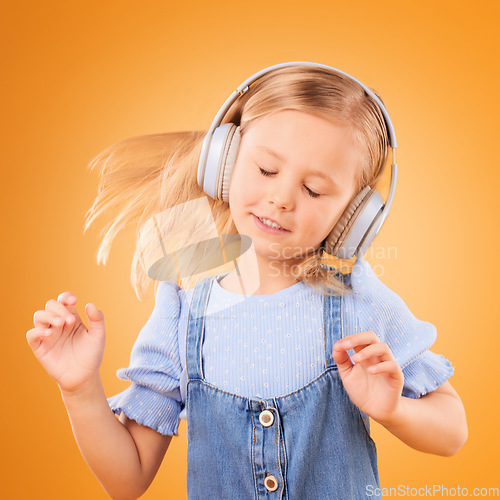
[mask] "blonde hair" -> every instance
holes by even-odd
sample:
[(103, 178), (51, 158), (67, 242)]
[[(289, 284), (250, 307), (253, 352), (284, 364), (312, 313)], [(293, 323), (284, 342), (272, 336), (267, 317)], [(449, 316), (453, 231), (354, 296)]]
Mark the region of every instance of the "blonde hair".
[[(109, 215), (109, 221), (104, 228), (97, 258), (98, 263), (106, 263), (113, 240), (122, 229), (132, 224), (137, 227), (137, 242), (131, 269), (131, 282), (140, 300), (149, 285), (147, 256), (151, 255), (150, 246), (157, 244), (158, 234), (148, 222), (160, 213), (204, 196), (202, 189), (197, 184), (197, 167), (205, 132), (193, 131), (149, 135), (127, 139), (108, 148), (91, 161), (89, 168), (99, 172), (100, 180), (97, 197), (87, 214), (85, 230), (101, 215)], [(287, 108), (314, 114), (347, 127), (362, 154), (363, 161), (358, 167), (357, 183), (358, 191), (367, 186), (375, 188), (380, 179), (388, 156), (389, 142), (387, 128), (380, 108), (358, 83), (335, 71), (317, 67), (293, 66), (271, 71), (253, 83), (248, 91), (235, 101), (223, 119), (223, 123), (231, 122), (239, 125), (242, 137), (255, 119)], [(319, 250), (304, 260), (297, 268), (295, 276), (297, 281), (303, 281), (324, 293), (336, 295), (350, 292), (350, 287), (334, 277), (335, 272), (352, 271), (352, 262), (339, 260)], [(186, 241), (203, 241), (214, 235), (212, 225), (197, 224), (195, 228), (185, 228), (181, 209), (163, 232), (171, 248), (180, 248)], [(227, 203), (207, 198), (218, 235), (237, 233)], [(177, 276), (176, 281), (182, 286), (191, 286), (205, 275), (214, 273), (201, 271), (195, 276)]]

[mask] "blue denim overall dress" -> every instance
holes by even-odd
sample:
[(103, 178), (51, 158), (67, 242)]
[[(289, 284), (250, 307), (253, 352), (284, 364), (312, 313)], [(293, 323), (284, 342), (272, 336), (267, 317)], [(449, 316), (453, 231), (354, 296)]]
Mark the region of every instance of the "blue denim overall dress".
[(290, 500), (349, 500), (366, 499), (368, 490), (372, 494), (379, 485), (375, 444), (369, 436), (359, 410), (351, 401), (343, 386), (336, 365), (331, 356), (333, 345), (341, 336), (341, 297), (324, 296), (325, 350), (326, 369), (321, 375), (304, 387), (287, 395), (271, 399), (247, 398), (228, 393), (206, 382), (204, 378), (202, 352), (204, 333), (204, 315), (214, 277), (202, 279), (195, 287), (190, 307), (186, 340), (188, 451), (187, 491), (189, 500), (285, 499)]

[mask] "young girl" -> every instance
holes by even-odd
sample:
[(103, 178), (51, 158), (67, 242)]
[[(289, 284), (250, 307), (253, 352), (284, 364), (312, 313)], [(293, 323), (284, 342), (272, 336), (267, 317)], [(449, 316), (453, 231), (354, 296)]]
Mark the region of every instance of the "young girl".
[[(188, 420), (188, 499), (246, 499), (269, 498), (298, 499), (355, 499), (380, 495), (375, 446), (369, 435), (369, 417), (375, 420), (416, 450), (443, 455), (454, 455), (466, 441), (467, 429), (463, 405), (448, 380), (454, 371), (448, 360), (429, 351), (436, 334), (433, 325), (416, 319), (397, 295), (382, 284), (362, 256), (387, 215), (395, 188), (396, 166), (392, 164), (390, 196), (384, 205), (376, 188), (390, 149), (397, 146), (390, 118), (378, 97), (357, 80), (331, 67), (309, 63), (288, 63), (265, 69), (244, 82), (220, 110), (207, 134), (193, 133), (150, 136), (126, 141), (102, 153), (92, 164), (101, 169), (102, 183), (87, 223), (111, 208), (121, 210), (108, 228), (98, 258), (105, 261), (113, 238), (126, 223), (138, 221), (140, 227), (132, 281), (139, 294), (147, 284), (146, 273), (160, 281), (153, 313), (134, 344), (129, 367), (117, 373), (133, 383), (127, 390), (107, 400), (98, 374), (105, 340), (103, 315), (91, 302), (84, 307), (89, 322), (86, 328), (76, 311), (76, 297), (67, 291), (35, 313), (35, 328), (27, 333), (28, 342), (39, 360), (59, 385), (80, 450), (107, 493), (114, 498), (137, 498), (149, 487), (182, 417)], [(237, 264), (233, 270), (215, 274), (213, 235), (222, 239), (221, 255)], [(161, 245), (163, 258), (153, 263), (149, 256), (153, 246)], [(198, 281), (193, 289), (178, 286), (196, 272)], [(210, 195), (208, 215), (201, 210), (205, 198), (200, 186)], [(341, 273), (342, 264), (357, 257), (349, 273)], [(239, 234), (240, 256), (229, 248)]]

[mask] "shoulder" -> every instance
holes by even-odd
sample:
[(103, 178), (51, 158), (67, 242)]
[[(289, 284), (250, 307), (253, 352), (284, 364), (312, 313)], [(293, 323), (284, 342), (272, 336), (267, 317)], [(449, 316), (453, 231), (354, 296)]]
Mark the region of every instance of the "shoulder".
[(428, 346), (435, 342), (436, 332), (435, 326), (427, 322), (418, 320), (413, 314), (403, 299), (380, 280), (376, 275), (368, 262), (361, 259), (355, 263), (351, 277), (351, 284), (353, 292), (352, 296), (346, 296), (344, 302), (345, 319), (355, 331), (373, 330), (381, 338), (388, 340), (392, 338), (401, 339), (401, 337), (409, 337), (425, 339), (424, 345)]
[(163, 317), (167, 317), (178, 316), (182, 307), (186, 301), (189, 294), (188, 291), (183, 290), (177, 283), (170, 281), (160, 281), (157, 287), (154, 310), (153, 309), (153, 314), (162, 316)]
[(356, 261), (349, 276), (349, 280), (354, 290), (358, 293), (375, 293), (382, 290), (394, 293), (388, 286), (383, 283), (373, 270), (369, 262), (361, 258)]
[(168, 281), (158, 282), (156, 292), (154, 308), (147, 321), (142, 328), (138, 336), (134, 346), (131, 359), (135, 361), (137, 356), (143, 356), (148, 359), (166, 352), (176, 352), (178, 341), (175, 333), (178, 329), (182, 304), (182, 290), (180, 286), (173, 282)]
[(351, 298), (353, 302), (361, 304), (367, 308), (377, 308), (382, 307), (387, 310), (408, 310), (407, 305), (399, 295), (385, 284), (376, 274), (369, 263), (363, 259), (358, 259), (355, 263), (351, 273), (347, 276), (347, 281), (350, 285), (353, 293)]

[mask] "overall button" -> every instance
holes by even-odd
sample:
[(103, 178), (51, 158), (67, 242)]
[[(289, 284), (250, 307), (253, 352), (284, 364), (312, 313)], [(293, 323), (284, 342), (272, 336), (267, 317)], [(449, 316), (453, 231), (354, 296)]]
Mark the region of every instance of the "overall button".
[(276, 478), (272, 475), (268, 474), (264, 480), (264, 484), (266, 488), (269, 492), (272, 492), (278, 489), (278, 482)]
[(274, 417), (273, 413), (269, 410), (268, 411), (267, 409), (262, 411), (259, 415), (259, 421), (264, 427), (268, 427), (272, 425), (274, 421)]

